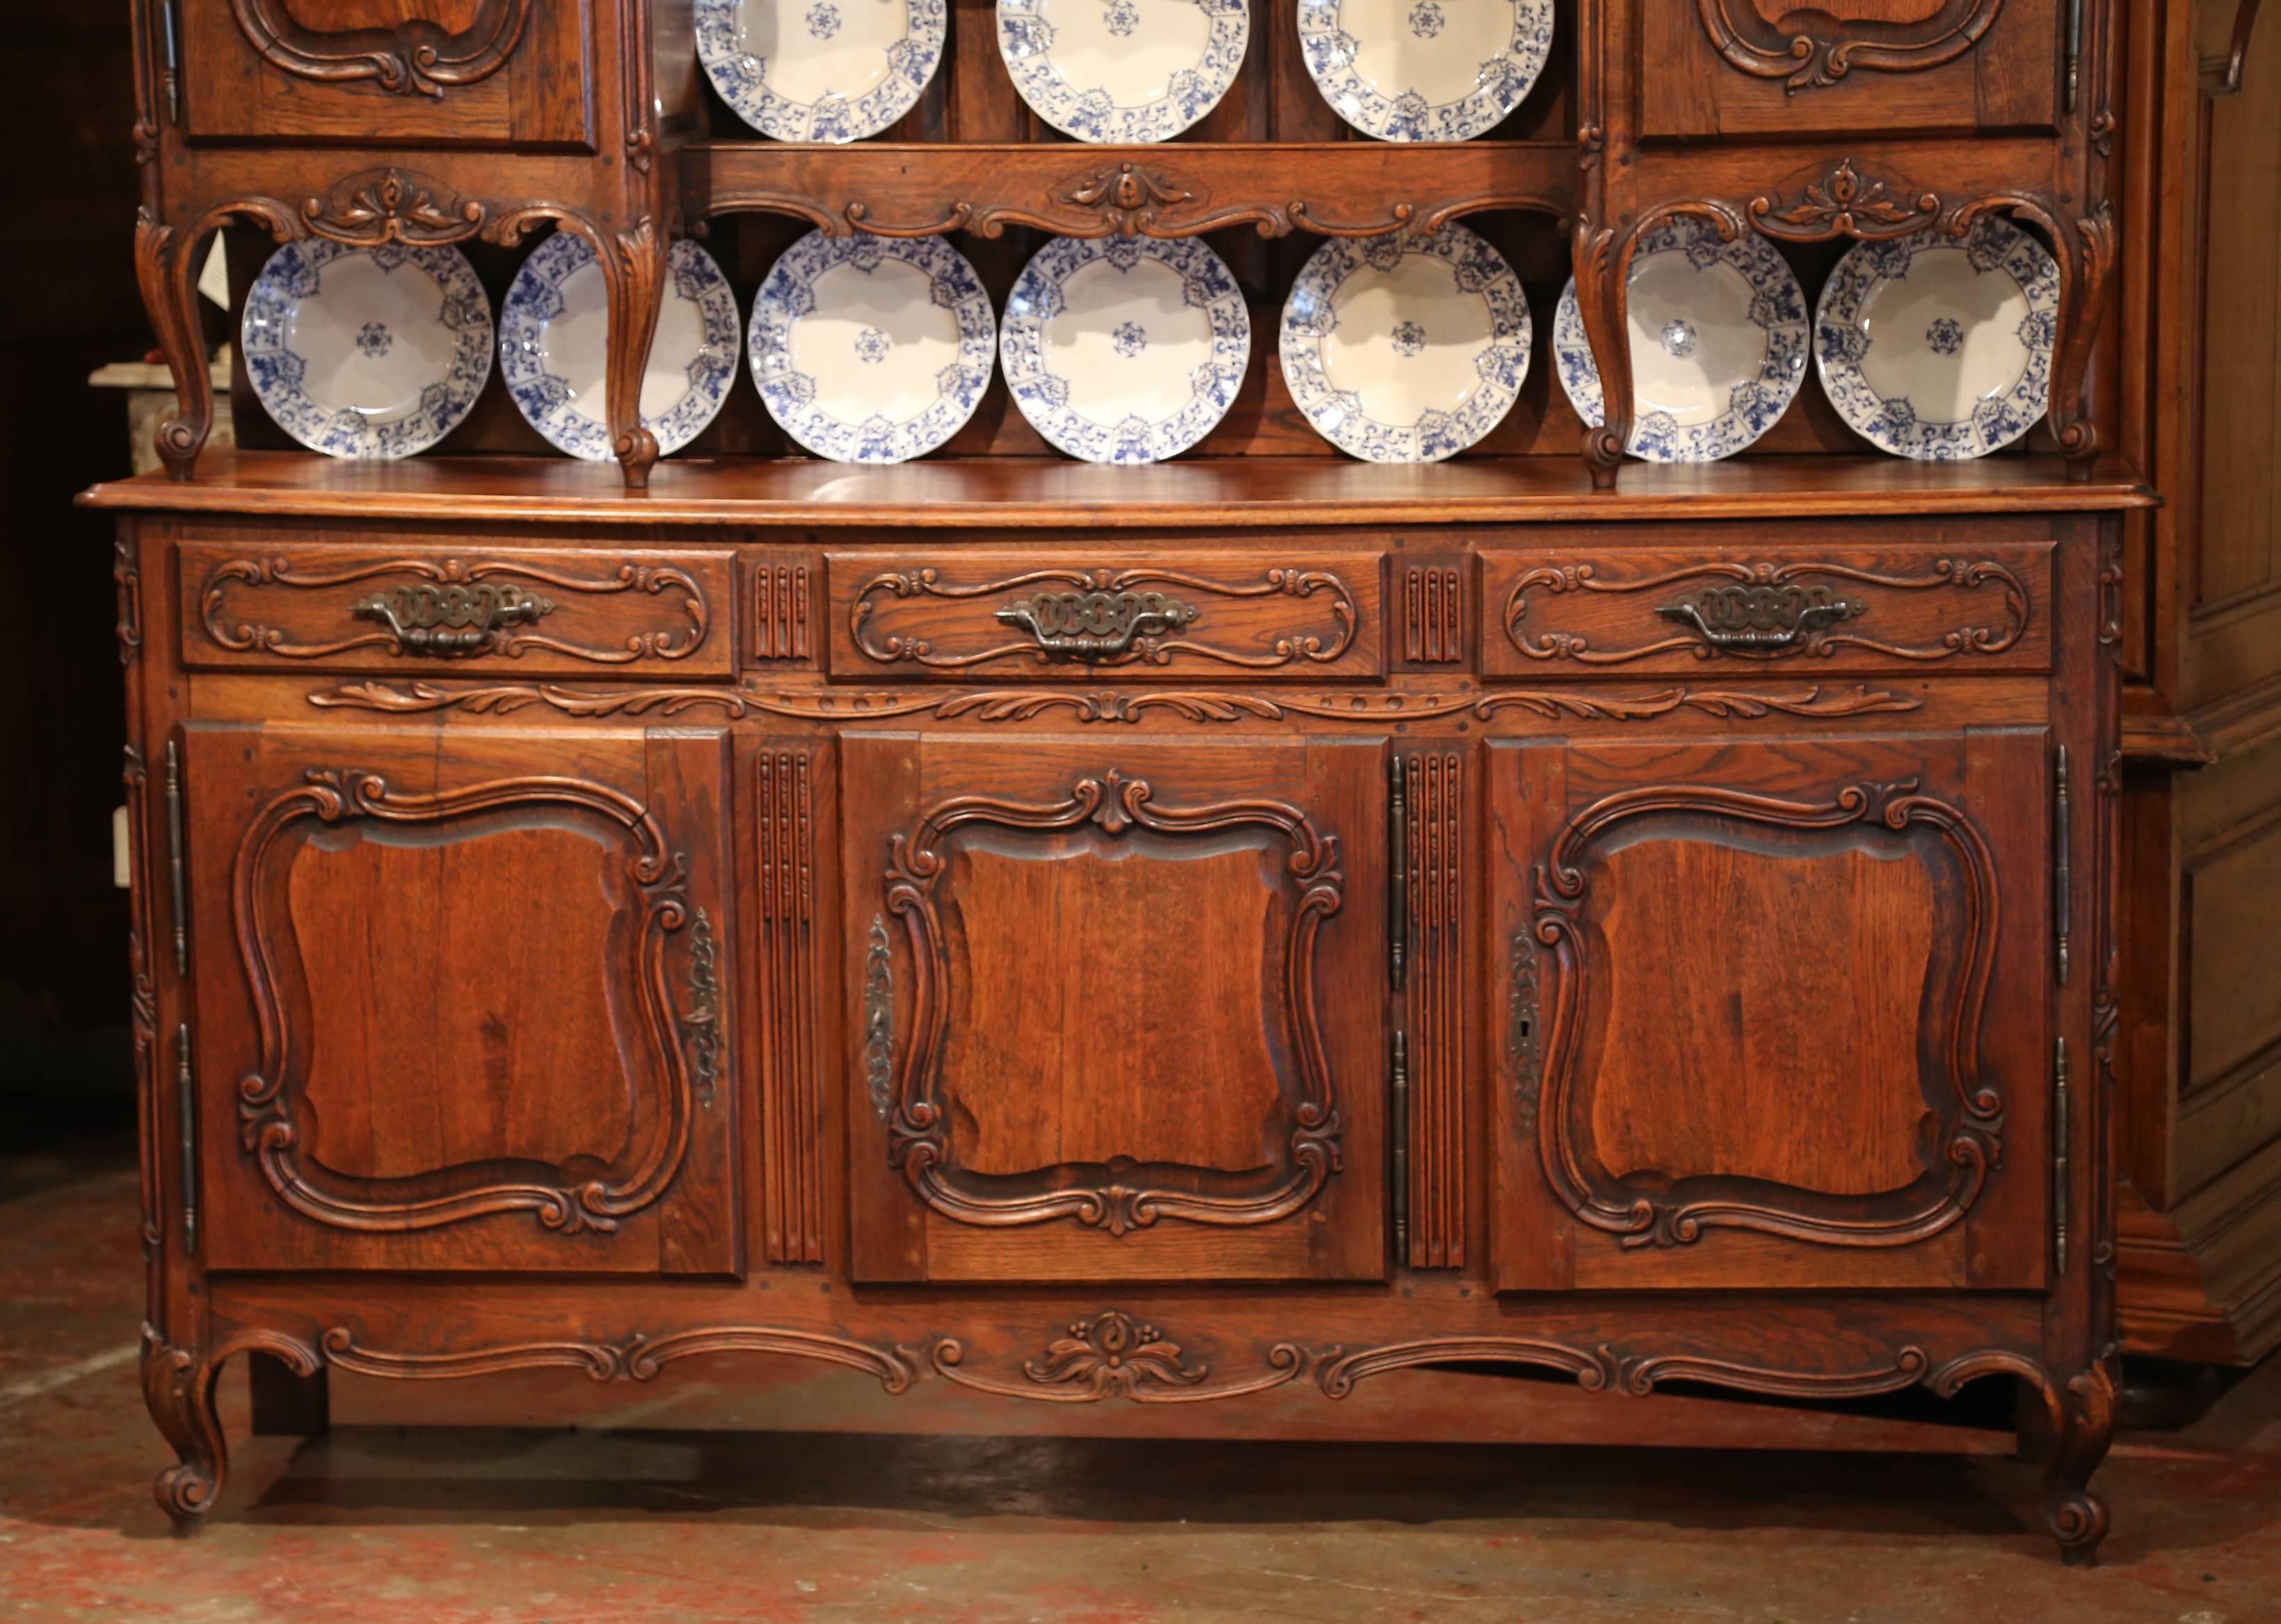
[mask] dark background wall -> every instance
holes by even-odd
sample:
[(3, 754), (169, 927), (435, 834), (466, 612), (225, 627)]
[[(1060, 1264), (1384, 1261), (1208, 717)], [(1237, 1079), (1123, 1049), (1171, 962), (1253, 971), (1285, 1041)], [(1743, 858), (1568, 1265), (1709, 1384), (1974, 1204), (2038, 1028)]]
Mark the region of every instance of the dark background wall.
[(109, 816), (120, 799), (121, 684), (114, 642), (110, 523), (71, 506), (77, 490), (127, 471), (123, 395), (87, 386), (88, 373), (105, 362), (141, 359), (151, 343), (132, 275), (131, 236), (137, 192), (131, 131), (134, 118), (126, 7), (113, 4), (10, 7), (8, 93), (0, 98), (0, 149), (11, 154), (0, 215), (0, 539), (7, 561), (0, 575), (0, 1156), (132, 1129), (124, 899), (112, 885)]

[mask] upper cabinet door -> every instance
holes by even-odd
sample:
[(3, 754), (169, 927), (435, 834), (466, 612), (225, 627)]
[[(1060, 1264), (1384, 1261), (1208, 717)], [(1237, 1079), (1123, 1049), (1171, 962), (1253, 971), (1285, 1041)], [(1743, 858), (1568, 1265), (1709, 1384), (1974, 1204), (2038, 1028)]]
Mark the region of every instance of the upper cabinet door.
[(190, 858), (196, 1143), (203, 1259), (213, 1269), (564, 1270), (651, 1274), (729, 1273), (738, 1267), (730, 1046), (726, 737), (716, 731), (452, 731), (448, 749), (434, 731), (191, 727), (184, 738), (181, 784)]
[(1856, 739), (1734, 744), (1500, 743), (1490, 747), (1496, 987), (1495, 1271), (1499, 1288), (2036, 1288), (2046, 1280), (2053, 1050), (2048, 733), (2039, 728)]
[[(593, 0), (174, 0), (184, 125), (192, 138), (292, 140), (369, 144), (592, 145)], [(166, 8), (153, 4), (157, 27), (168, 27)]]
[(1783, 0), (1628, 0), (1636, 22), (1640, 128), (1646, 138), (1804, 135), (1871, 130), (1928, 132), (2052, 128), (2062, 111), (2068, 0), (1829, 0), (1805, 9)]
[(859, 1280), (1381, 1279), (1385, 1270), (1386, 770), (1376, 741), (1139, 742), (1043, 738), (1022, 740), (854, 734), (841, 746), (850, 1013), (847, 1121), (854, 1274)]

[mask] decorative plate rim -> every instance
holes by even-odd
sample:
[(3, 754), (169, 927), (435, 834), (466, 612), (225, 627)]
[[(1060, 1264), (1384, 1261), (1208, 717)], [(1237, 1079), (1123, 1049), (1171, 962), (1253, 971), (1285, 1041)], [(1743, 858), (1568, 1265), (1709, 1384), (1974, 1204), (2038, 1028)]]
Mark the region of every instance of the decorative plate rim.
[[(1248, 309), (1235, 276), (1213, 249), (1197, 238), (1054, 236), (1027, 262), (1009, 294), (1001, 336), (1001, 362), (1017, 407), (1045, 439), (1067, 454), (1088, 462), (1132, 464), (1165, 460), (1194, 446), (1221, 421), (1232, 407), (1249, 367), (1252, 337)], [(1042, 300), (1035, 282), (1050, 276), (1055, 288), (1084, 265), (1128, 257), (1166, 262), (1210, 297), (1189, 301), (1206, 310), (1212, 329), (1212, 357), (1192, 372), (1192, 392), (1187, 406), (1153, 424), (1132, 417), (1113, 426), (1081, 417), (1051, 395), (1066, 385), (1045, 365), (1040, 336), (1042, 322), (1032, 308)]]
[[(495, 328), (487, 298), (470, 262), (455, 246), (350, 245), (319, 237), (283, 244), (269, 256), (250, 291), (240, 323), (239, 339), (251, 388), (271, 420), (303, 446), (326, 454), (360, 460), (392, 460), (417, 454), (441, 441), (466, 418), (491, 376)], [(282, 345), (283, 305), (320, 293), (323, 268), (350, 255), (369, 257), (390, 271), (407, 262), (427, 272), (445, 293), (439, 321), (457, 334), (452, 359), (442, 377), (424, 386), (419, 408), (398, 421), (377, 428), (351, 408), (328, 410), (302, 388), (303, 359)], [(311, 280), (305, 290), (279, 284), (296, 267), (305, 268)], [(274, 343), (262, 336), (264, 328), (278, 335)]]
[[(1816, 369), (1826, 395), (1849, 426), (1882, 451), (1917, 460), (1966, 460), (1988, 454), (2029, 434), (2048, 408), (2059, 303), (2059, 269), (2049, 251), (2033, 236), (1994, 214), (1983, 214), (1959, 239), (1937, 225), (1894, 240), (1859, 242), (1834, 267), (1816, 306), (1813, 341)], [(1873, 287), (1887, 279), (1896, 259), (1904, 263), (1930, 247), (1965, 251), (1981, 275), (2000, 271), (2013, 280), (2030, 307), (2016, 334), (2028, 349), (2028, 363), (2005, 394), (1984, 400), (1961, 421), (1919, 421), (1906, 396), (1889, 402), (1871, 387), (1859, 364), (1870, 341), (1859, 326), (1859, 311)]]
[[(987, 295), (970, 261), (941, 237), (893, 238), (865, 234), (835, 237), (816, 229), (798, 239), (777, 259), (755, 297), (747, 337), (747, 357), (755, 385), (772, 418), (795, 442), (812, 453), (841, 463), (894, 463), (922, 456), (946, 443), (972, 417), (989, 385), (996, 354), (997, 329)], [(804, 289), (824, 269), (850, 262), (867, 269), (885, 259), (894, 259), (927, 273), (936, 304), (952, 311), (959, 329), (959, 359), (938, 373), (939, 388), (946, 373), (957, 372), (955, 393), (946, 387), (929, 408), (899, 423), (876, 416), (859, 424), (830, 416), (813, 406), (814, 382), (790, 366), (775, 324), (781, 323), (783, 341), (804, 311), (786, 313), (790, 285)]]
[[(1478, 443), (1504, 420), (1515, 404), (1533, 357), (1534, 327), (1524, 289), (1503, 254), (1479, 235), (1453, 222), (1426, 240), (1401, 234), (1366, 238), (1328, 238), (1308, 258), (1286, 298), (1280, 327), (1279, 354), (1294, 401), (1317, 434), (1359, 460), (1385, 463), (1429, 463), (1442, 460)], [(1357, 393), (1333, 391), (1319, 367), (1319, 342), (1335, 327), (1337, 290), (1357, 268), (1388, 258), (1395, 260), (1411, 253), (1429, 253), (1460, 269), (1461, 282), (1470, 263), (1490, 305), (1492, 327), (1488, 341), (1473, 359), (1483, 387), (1455, 414), (1430, 410), (1409, 426), (1370, 418)], [(1303, 305), (1311, 299), (1332, 311), (1332, 328), (1324, 328)], [(1500, 296), (1510, 304), (1500, 313)]]
[[(893, 125), (916, 104), (939, 68), (947, 35), (947, 0), (907, 0), (909, 33), (888, 50), (888, 77), (854, 102), (834, 96), (816, 103), (798, 103), (774, 91), (766, 81), (766, 61), (737, 49), (735, 15), (745, 0), (695, 0), (693, 19), (699, 62), (721, 98), (752, 128), (784, 142), (839, 144), (877, 135)], [(778, 0), (788, 10), (793, 0)]]
[[(1785, 260), (1766, 239), (1748, 231), (1724, 242), (1706, 221), (1684, 216), (1658, 224), (1643, 235), (1631, 264), (1635, 273), (1643, 259), (1659, 252), (1683, 251), (1707, 263), (1720, 259), (1739, 272), (1756, 291), (1752, 321), (1768, 333), (1768, 341), (1758, 377), (1733, 386), (1728, 409), (1705, 423), (1682, 427), (1661, 412), (1635, 416), (1625, 450), (1650, 462), (1695, 462), (1723, 460), (1755, 443), (1783, 416), (1803, 386), (1811, 333), (1803, 290)], [(1565, 393), (1587, 427), (1598, 428), (1605, 421), (1604, 394), (1583, 327), (1574, 275), (1570, 276), (1557, 304), (1553, 333), (1556, 366)], [(1763, 318), (1754, 308), (1760, 298), (1771, 305)], [(1736, 400), (1747, 390), (1751, 398)]]
[[(1175, 74), (1169, 93), (1150, 102), (1125, 107), (1110, 102), (1104, 89), (1080, 90), (1050, 68), (1051, 25), (1043, 14), (1050, 0), (997, 0), (994, 32), (1001, 61), (1024, 102), (1048, 124), (1082, 142), (1104, 144), (1156, 143), (1169, 140), (1203, 119), (1223, 98), (1241, 72), (1249, 38), (1248, 0), (1192, 0), (1205, 14), (1210, 25), (1206, 53), (1195, 66)], [(1178, 89), (1182, 76), (1195, 79), (1195, 88), (1184, 97)], [(1044, 42), (1032, 46), (1041, 31)]]
[[(1353, 36), (1337, 26), (1342, 0), (1295, 0), (1301, 50), (1308, 72), (1325, 101), (1347, 124), (1374, 138), (1396, 142), (1452, 142), (1476, 138), (1512, 114), (1534, 88), (1549, 59), (1557, 19), (1552, 0), (1504, 0), (1513, 11), (1513, 32), (1504, 55), (1482, 65), (1483, 79), (1494, 65), (1501, 68), (1495, 89), (1477, 80), (1475, 91), (1453, 102), (1429, 103), (1411, 89), (1390, 98), (1356, 73)], [(1410, 14), (1441, 10), (1435, 0), (1419, 0)]]
[[(570, 402), (579, 391), (568, 380), (544, 370), (537, 361), (539, 330), (555, 312), (536, 310), (541, 287), (553, 293), (569, 275), (598, 260), (592, 244), (575, 232), (557, 231), (530, 254), (509, 287), (499, 315), (498, 345), (502, 382), (526, 421), (553, 447), (583, 460), (605, 461), (615, 456), (607, 423), (575, 409)], [(661, 457), (684, 449), (717, 415), (734, 384), (743, 346), (743, 327), (733, 291), (717, 263), (701, 245), (686, 238), (675, 241), (669, 250), (669, 290), (700, 308), (706, 344), (687, 364), (689, 390), (673, 409), (659, 419), (644, 414), (642, 421), (656, 437)], [(700, 362), (717, 349), (725, 364), (700, 370)]]

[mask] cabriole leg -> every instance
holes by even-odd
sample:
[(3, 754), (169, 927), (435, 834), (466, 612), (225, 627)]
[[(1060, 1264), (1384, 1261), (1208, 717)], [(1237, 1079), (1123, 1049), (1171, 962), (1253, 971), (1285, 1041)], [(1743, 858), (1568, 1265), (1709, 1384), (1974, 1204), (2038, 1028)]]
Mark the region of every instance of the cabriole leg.
[(608, 278), (609, 333), (607, 405), (609, 432), (629, 489), (645, 489), (660, 451), (654, 436), (640, 421), (640, 394), (657, 323), (668, 263), (668, 245), (660, 239), (651, 222), (646, 220), (599, 244)]
[(2046, 1521), (2068, 1566), (2089, 1566), (2096, 1562), (2098, 1546), (2108, 1529), (2108, 1513), (2104, 1501), (2089, 1491), (2088, 1481), (2107, 1453), (2113, 1437), (2120, 1383), (2111, 1357), (2071, 1378), (2057, 1398), (2052, 1452), (2045, 1471), (2045, 1508)]

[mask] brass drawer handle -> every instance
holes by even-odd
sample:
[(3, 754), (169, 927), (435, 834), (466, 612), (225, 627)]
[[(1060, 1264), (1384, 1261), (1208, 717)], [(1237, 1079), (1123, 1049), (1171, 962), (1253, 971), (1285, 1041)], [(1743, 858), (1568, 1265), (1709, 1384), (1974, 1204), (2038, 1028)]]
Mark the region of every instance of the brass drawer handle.
[(1686, 623), (1713, 649), (1746, 653), (1789, 649), (1808, 636), (1866, 612), (1867, 605), (1860, 599), (1836, 595), (1826, 585), (1760, 584), (1706, 586), (1656, 609), (1659, 615)]
[(1161, 592), (1125, 591), (1041, 592), (995, 611), (997, 621), (1029, 632), (1045, 655), (1053, 659), (1090, 661), (1117, 659), (1127, 653), (1136, 639), (1156, 637), (1194, 623), (1200, 613), (1196, 607)]
[(536, 622), (556, 607), (552, 599), (514, 585), (486, 584), (415, 584), (374, 593), (358, 600), (351, 608), (352, 617), (380, 623), (393, 635), (398, 653), (460, 658), (489, 652), (501, 630)]

